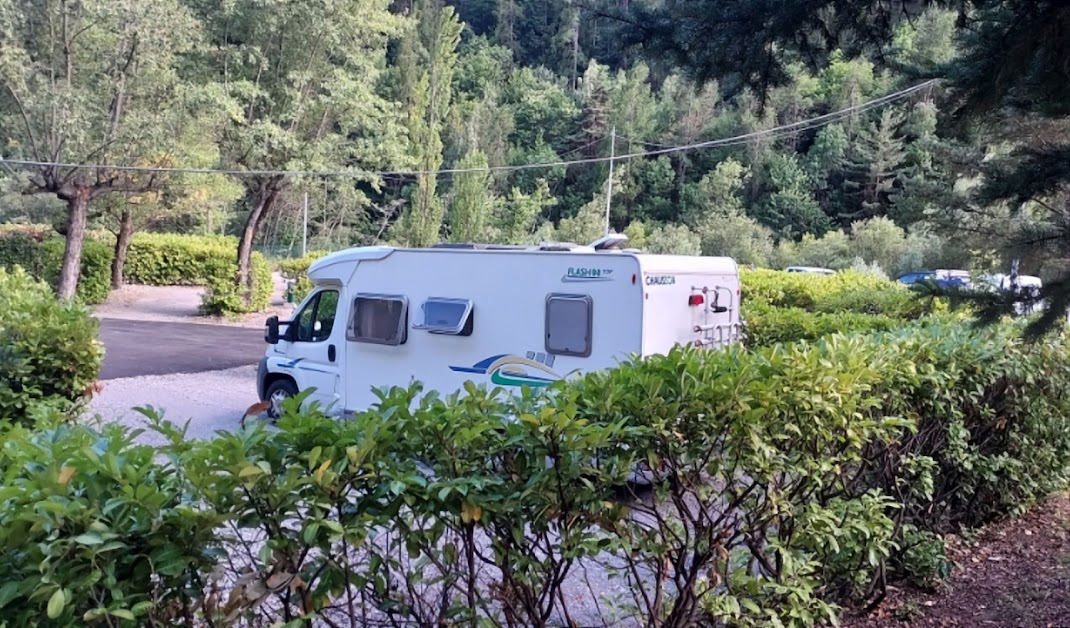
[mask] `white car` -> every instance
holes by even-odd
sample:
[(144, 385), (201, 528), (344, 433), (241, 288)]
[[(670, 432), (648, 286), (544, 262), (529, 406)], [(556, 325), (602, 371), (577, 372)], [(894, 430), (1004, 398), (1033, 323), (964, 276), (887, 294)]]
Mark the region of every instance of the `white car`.
[(804, 273), (824, 275), (834, 275), (836, 271), (827, 268), (803, 266), (790, 266), (785, 269), (785, 272), (794, 273)]

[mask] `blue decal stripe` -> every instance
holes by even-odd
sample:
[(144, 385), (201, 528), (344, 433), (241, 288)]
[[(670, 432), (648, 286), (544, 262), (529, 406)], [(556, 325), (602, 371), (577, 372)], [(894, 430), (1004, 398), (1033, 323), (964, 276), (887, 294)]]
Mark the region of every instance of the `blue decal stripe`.
[(484, 371), (488, 367), (494, 362), (503, 357), (507, 354), (499, 354), (485, 359), (473, 365), (473, 368), (482, 368)]
[(309, 371), (326, 374), (331, 374), (331, 372), (325, 370), (317, 369), (305, 366), (298, 367), (299, 370), (304, 370)]
[(450, 366), (449, 368), (454, 371), (459, 372), (483, 374), (487, 373), (485, 368), (476, 368), (464, 367)]

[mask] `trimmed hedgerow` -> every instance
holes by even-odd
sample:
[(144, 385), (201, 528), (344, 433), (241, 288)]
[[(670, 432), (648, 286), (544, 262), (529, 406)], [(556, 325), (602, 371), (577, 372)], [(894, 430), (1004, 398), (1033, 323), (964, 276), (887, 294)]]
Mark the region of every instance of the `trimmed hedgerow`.
[(800, 341), (811, 341), (835, 333), (890, 331), (903, 327), (906, 322), (886, 315), (861, 313), (848, 311), (835, 313), (811, 312), (795, 307), (775, 307), (759, 302), (747, 304), (744, 308), (744, 314), (746, 325), (746, 342), (749, 347), (771, 346), (778, 343)]
[(237, 239), (233, 237), (188, 235), (160, 233), (138, 233), (133, 236), (130, 243), (124, 273), (128, 282), (145, 285), (208, 285), (211, 280), (232, 274), (236, 267)]
[[(31, 275), (53, 286), (57, 285), (65, 247), (65, 240), (42, 231), (18, 230), (0, 234), (0, 267), (12, 268), (17, 265), (22, 267)], [(77, 297), (82, 303), (95, 304), (105, 301), (110, 290), (110, 275), (113, 252), (109, 246), (88, 238), (84, 243)]]
[(11, 271), (0, 266), (0, 423), (33, 423), (37, 411), (43, 408), (65, 410), (82, 398), (99, 373), (104, 349), (97, 339), (98, 324), (81, 305), (57, 301), (48, 286), (30, 276), (23, 268), (15, 266)]
[(897, 319), (910, 320), (918, 318), (927, 312), (931, 304), (919, 298), (904, 285), (855, 271), (844, 271), (828, 276), (805, 273), (790, 273), (772, 270), (745, 270), (741, 271), (742, 295), (743, 302), (762, 303), (773, 307), (796, 308), (811, 312), (834, 313), (848, 312), (864, 314), (883, 314)]
[[(139, 233), (132, 238), (124, 267), (125, 279), (131, 283), (147, 285), (200, 285), (208, 288), (202, 298), (204, 311), (209, 314), (220, 315), (260, 311), (268, 306), (274, 289), (270, 266), (259, 252), (253, 255), (254, 288), (250, 305), (246, 306), (233, 282), (237, 267), (236, 257), (237, 240), (232, 237), (173, 234)], [(32, 275), (53, 285), (57, 284), (65, 242), (46, 228), (19, 227), (0, 232), (0, 266), (22, 265)], [(92, 304), (103, 302), (109, 295), (114, 242), (97, 233), (94, 238), (85, 240), (78, 296), (83, 303)]]

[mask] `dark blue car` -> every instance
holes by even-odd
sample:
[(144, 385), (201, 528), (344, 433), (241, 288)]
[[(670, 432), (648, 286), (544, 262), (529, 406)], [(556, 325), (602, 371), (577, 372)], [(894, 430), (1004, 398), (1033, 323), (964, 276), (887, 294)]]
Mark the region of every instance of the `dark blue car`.
[(902, 274), (895, 280), (901, 283), (909, 285), (925, 280), (932, 280), (938, 286), (944, 289), (969, 286), (970, 282), (968, 277), (934, 272), (936, 271), (917, 271)]

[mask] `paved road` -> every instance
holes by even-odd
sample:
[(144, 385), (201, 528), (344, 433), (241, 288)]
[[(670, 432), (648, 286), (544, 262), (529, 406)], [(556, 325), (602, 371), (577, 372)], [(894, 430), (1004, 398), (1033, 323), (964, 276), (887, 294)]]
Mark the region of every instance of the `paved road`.
[(101, 376), (104, 380), (128, 377), (177, 373), (193, 373), (226, 369), (256, 364), (264, 353), (263, 329), (256, 329), (195, 323), (177, 323), (101, 318), (100, 336), (106, 350)]

